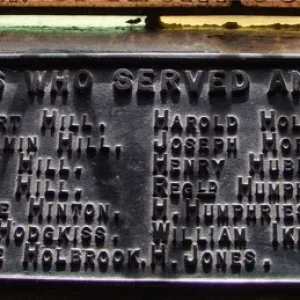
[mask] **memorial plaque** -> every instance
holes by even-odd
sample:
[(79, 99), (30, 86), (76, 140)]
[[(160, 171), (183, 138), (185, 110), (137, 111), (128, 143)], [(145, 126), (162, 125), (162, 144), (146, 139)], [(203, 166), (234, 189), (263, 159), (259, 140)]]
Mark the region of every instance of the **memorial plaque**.
[(300, 56), (276, 56), (250, 55), (229, 56), (198, 54), (72, 54), (0, 54), (0, 61), (0, 263), (1, 278), (23, 278), (122, 281), (189, 281), (199, 282), (221, 281), (299, 281), (300, 241)]

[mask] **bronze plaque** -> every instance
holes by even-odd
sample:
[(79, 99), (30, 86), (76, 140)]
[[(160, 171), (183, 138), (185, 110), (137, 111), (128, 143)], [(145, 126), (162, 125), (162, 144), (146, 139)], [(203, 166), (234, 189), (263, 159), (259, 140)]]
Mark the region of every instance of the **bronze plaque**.
[(215, 282), (299, 281), (300, 213), (300, 56), (173, 54), (138, 53), (134, 54), (69, 54), (0, 54), (0, 179), (0, 277), (6, 278), (97, 280), (106, 281)]

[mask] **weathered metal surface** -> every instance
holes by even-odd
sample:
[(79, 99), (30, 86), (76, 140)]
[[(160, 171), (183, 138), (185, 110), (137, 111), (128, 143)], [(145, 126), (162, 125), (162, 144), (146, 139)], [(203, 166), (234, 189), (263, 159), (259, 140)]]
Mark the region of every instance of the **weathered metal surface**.
[(0, 2), (0, 6), (9, 7), (151, 7), (215, 7), (229, 6), (232, 0), (213, 0), (195, 1), (173, 0), (169, 1), (157, 0), (140, 1), (122, 0), (65, 0), (61, 1), (51, 0), (29, 0), (25, 1), (19, 0), (2, 0)]
[(117, 52), (121, 49), (127, 52), (146, 52), (150, 51), (177, 52), (224, 53), (230, 53), (234, 54), (243, 53), (295, 53), (300, 52), (300, 41), (299, 31), (283, 30), (253, 30), (249, 32), (237, 30), (222, 30), (221, 28), (204, 31), (198, 29), (180, 30), (162, 30), (151, 32), (132, 29), (110, 30), (90, 29), (66, 30), (48, 29), (30, 28), (17, 30), (12, 28), (0, 31), (0, 52), (18, 52), (22, 53), (43, 52), (70, 52), (74, 51), (95, 53), (96, 52)]
[(299, 8), (300, 6), (300, 1), (298, 0), (241, 0), (242, 5), (257, 7), (273, 7), (284, 8), (282, 7), (289, 8)]
[(299, 281), (299, 161), (300, 145), (299, 132), (300, 56), (290, 56), (173, 54), (68, 54), (0, 54), (1, 81), (0, 121), (0, 175), (1, 278), (41, 278), (114, 281), (120, 280), (198, 282), (221, 281)]
[(249, 0), (242, 1), (240, 0), (211, 0), (195, 1), (173, 0), (169, 1), (159, 0), (140, 1), (122, 0), (113, 1), (107, 0), (81, 0), (83, 1), (69, 0), (60, 1), (52, 0), (30, 0), (26, 1), (18, 0), (14, 1), (8, 0), (1, 0), (0, 5), (1, 9), (0, 14), (5, 15), (5, 14), (30, 15), (30, 14), (47, 15), (51, 14), (56, 15), (121, 15), (207, 15), (286, 15), (290, 16), (295, 15), (299, 15), (300, 8), (298, 0), (291, 1), (273, 0), (267, 0), (258, 2)]
[(61, 1), (53, 0), (2, 0), (0, 2), (0, 6), (9, 7), (151, 7), (189, 7), (193, 6), (198, 7), (222, 7), (230, 6), (232, 3), (237, 4), (241, 3), (242, 5), (256, 7), (300, 7), (300, 0), (243, 0), (239, 1), (225, 0), (205, 0), (195, 1), (173, 0), (169, 1), (159, 0), (138, 1), (124, 0), (65, 0)]
[[(72, 9), (80, 8), (84, 9), (93, 8), (95, 9), (100, 8), (120, 8), (129, 9), (148, 8), (149, 10), (157, 8), (166, 8), (171, 9), (169, 12), (177, 14), (181, 12), (176, 10), (176, 8), (199, 8), (203, 14), (210, 13), (210, 9), (216, 9), (211, 11), (212, 14), (214, 12), (218, 14), (222, 12), (222, 7), (225, 14), (230, 14), (230, 11), (235, 14), (240, 12), (241, 14), (247, 13), (247, 7), (250, 9), (260, 8), (262, 12), (268, 12), (262, 9), (267, 8), (272, 9), (269, 14), (276, 14), (276, 7), (280, 12), (280, 9), (300, 8), (300, 0), (217, 0), (202, 0), (198, 1), (192, 0), (187, 1), (183, 0), (173, 0), (169, 1), (161, 0), (139, 0), (135, 1), (129, 0), (61, 0), (63, 1), (51, 0), (0, 0), (0, 7), (11, 9), (20, 7), (24, 9), (29, 8), (33, 9), (32, 12), (36, 9), (45, 7), (52, 8), (58, 7), (62, 9), (68, 7)], [(169, 14), (167, 10), (163, 10), (163, 14)], [(288, 13), (293, 15), (293, 11), (289, 10)], [(249, 11), (249, 14), (253, 13), (253, 11)], [(193, 15), (192, 11), (189, 12)], [(97, 12), (101, 12), (98, 9)]]

